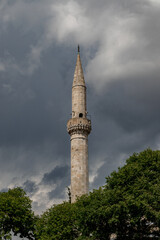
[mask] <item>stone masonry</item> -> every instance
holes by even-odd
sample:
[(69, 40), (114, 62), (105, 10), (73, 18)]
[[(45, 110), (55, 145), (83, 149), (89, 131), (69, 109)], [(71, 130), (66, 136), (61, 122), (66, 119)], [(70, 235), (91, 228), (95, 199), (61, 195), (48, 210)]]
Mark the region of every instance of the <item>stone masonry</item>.
[(84, 78), (83, 71), (80, 58), (79, 47), (78, 52), (76, 65), (73, 82), (72, 89), (72, 118), (68, 121), (67, 126), (67, 130), (71, 137), (71, 203), (75, 202), (77, 197), (88, 193), (88, 184), (89, 180), (88, 173), (88, 136), (91, 130), (91, 121), (87, 119), (86, 98), (86, 88)]

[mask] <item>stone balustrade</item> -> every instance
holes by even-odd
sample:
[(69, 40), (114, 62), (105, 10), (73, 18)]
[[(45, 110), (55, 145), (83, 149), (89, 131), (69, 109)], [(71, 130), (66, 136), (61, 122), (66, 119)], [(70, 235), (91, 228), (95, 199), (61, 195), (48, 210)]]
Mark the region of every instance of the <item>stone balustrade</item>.
[(67, 130), (70, 135), (76, 134), (79, 133), (87, 135), (91, 132), (91, 120), (90, 120), (86, 118), (73, 118), (69, 120), (67, 124)]

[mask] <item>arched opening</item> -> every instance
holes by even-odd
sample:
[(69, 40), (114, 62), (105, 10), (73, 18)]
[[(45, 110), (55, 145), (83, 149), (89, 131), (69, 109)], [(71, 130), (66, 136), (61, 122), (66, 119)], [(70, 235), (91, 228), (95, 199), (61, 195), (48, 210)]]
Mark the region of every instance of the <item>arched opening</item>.
[(83, 114), (81, 113), (79, 113), (79, 117), (82, 118), (83, 116)]

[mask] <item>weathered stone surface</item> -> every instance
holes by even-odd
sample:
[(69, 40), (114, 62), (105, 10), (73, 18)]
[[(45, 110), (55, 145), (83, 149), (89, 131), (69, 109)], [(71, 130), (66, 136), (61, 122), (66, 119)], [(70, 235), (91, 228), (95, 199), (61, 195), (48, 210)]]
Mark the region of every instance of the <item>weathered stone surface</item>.
[(74, 202), (75, 202), (76, 198), (76, 196), (80, 196), (84, 194), (88, 193), (88, 138), (82, 134), (75, 134), (71, 136), (71, 201)]
[(73, 118), (69, 120), (67, 124), (67, 130), (70, 135), (79, 133), (80, 134), (87, 135), (88, 137), (88, 135), (91, 131), (91, 121), (86, 118)]
[(84, 194), (88, 193), (88, 184), (89, 180), (88, 173), (88, 135), (91, 131), (91, 120), (87, 119), (86, 96), (86, 89), (82, 67), (79, 53), (78, 53), (76, 65), (73, 82), (72, 89), (72, 118), (68, 121), (67, 126), (67, 130), (71, 137), (71, 201), (72, 203), (76, 201), (76, 197), (80, 196)]

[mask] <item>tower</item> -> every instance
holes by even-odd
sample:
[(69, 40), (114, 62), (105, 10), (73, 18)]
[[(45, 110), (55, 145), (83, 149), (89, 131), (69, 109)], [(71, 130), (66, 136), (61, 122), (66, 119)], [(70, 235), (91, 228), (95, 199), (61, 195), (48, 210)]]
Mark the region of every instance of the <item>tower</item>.
[(70, 135), (71, 139), (71, 203), (75, 202), (77, 197), (82, 195), (88, 193), (88, 185), (89, 180), (88, 171), (88, 136), (91, 130), (91, 120), (87, 119), (86, 96), (86, 89), (83, 72), (80, 56), (79, 45), (78, 50), (77, 59), (74, 76), (72, 88), (72, 118), (68, 121), (67, 126), (67, 130)]

